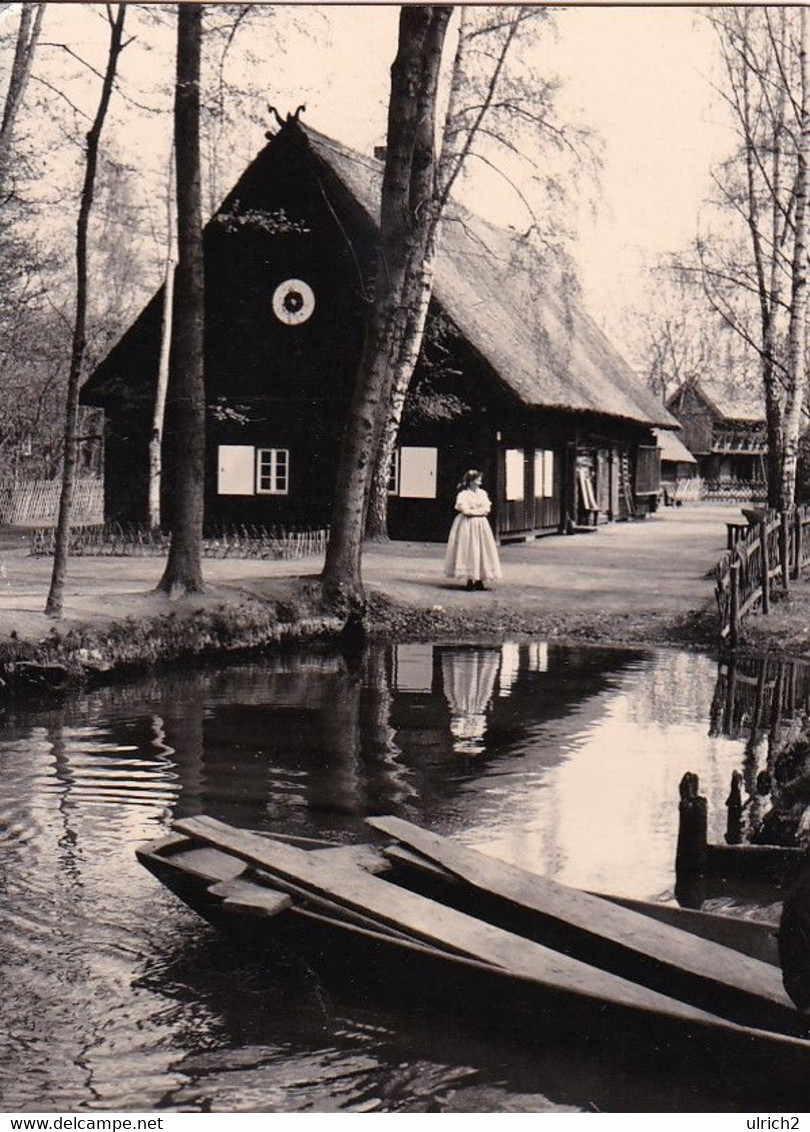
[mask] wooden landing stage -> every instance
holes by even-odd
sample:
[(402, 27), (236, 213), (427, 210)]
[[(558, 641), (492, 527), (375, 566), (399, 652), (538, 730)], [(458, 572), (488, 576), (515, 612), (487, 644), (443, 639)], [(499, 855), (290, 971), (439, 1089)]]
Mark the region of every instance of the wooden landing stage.
[(175, 822), (173, 835), (139, 849), (139, 859), (172, 890), (208, 920), (262, 946), (272, 942), (301, 955), (317, 970), (396, 993), (404, 1009), (421, 997), (476, 1015), (476, 1022), (518, 1028), (536, 1037), (617, 1043), (672, 1057), (685, 1049), (725, 1074), (747, 1063), (759, 1074), (765, 1064), (770, 1084), (779, 1079), (810, 1092), (810, 1055), (806, 1022), (784, 994), (769, 927), (746, 922), (738, 927), (732, 919), (635, 902), (624, 903), (568, 888), (393, 817), (369, 819), (380, 844), (336, 847), (294, 844), (295, 839), (255, 834), (203, 816)]

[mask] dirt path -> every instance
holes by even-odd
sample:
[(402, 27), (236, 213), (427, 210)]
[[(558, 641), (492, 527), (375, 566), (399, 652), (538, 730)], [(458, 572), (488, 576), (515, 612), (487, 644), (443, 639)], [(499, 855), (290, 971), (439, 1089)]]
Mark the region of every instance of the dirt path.
[(442, 547), (422, 544), (392, 544), (390, 548), (368, 548), (364, 560), (368, 587), (417, 606), (434, 605), (476, 607), (501, 603), (526, 612), (565, 612), (573, 609), (621, 612), (687, 613), (702, 607), (713, 595), (713, 581), (706, 575), (725, 549), (726, 521), (739, 516), (739, 508), (697, 507), (668, 510), (638, 523), (618, 523), (572, 537), (550, 536), (528, 543), (513, 544), (500, 548), (504, 578), (491, 593), (470, 593), (442, 576)]
[[(740, 514), (737, 508), (695, 506), (663, 511), (643, 522), (616, 524), (570, 538), (554, 536), (501, 548), (504, 579), (493, 592), (471, 593), (442, 576), (443, 547), (436, 544), (395, 543), (367, 548), (363, 570), (369, 595), (380, 605), (406, 606), (393, 628), (408, 628), (418, 610), (438, 621), (444, 614), (449, 627), (466, 625), (502, 629), (547, 629), (554, 634), (624, 639), (666, 638), (669, 624), (703, 609), (711, 601), (713, 584), (707, 573), (725, 548), (725, 521)], [(62, 630), (84, 622), (100, 627), (106, 622), (215, 608), (247, 594), (272, 599), (288, 595), (290, 578), (319, 573), (321, 561), (284, 562), (206, 560), (203, 568), (210, 590), (203, 598), (185, 598), (173, 603), (150, 592), (161, 575), (163, 562), (154, 558), (74, 558), (69, 565)], [(50, 578), (51, 560), (30, 558), (27, 552), (0, 538), (0, 637), (40, 639), (51, 633), (55, 624), (42, 614)]]

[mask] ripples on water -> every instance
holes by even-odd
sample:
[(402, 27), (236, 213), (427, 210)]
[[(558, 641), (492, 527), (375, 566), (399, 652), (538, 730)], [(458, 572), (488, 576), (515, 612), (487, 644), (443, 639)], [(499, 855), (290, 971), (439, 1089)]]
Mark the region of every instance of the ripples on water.
[(500, 1039), (477, 1036), (461, 1021), (414, 1018), (411, 1011), (337, 999), (295, 963), (259, 965), (221, 940), (136, 863), (134, 848), (166, 830), (172, 818), (202, 811), (236, 824), (346, 841), (361, 838), (364, 815), (391, 811), (572, 884), (648, 898), (671, 899), (678, 780), (686, 769), (698, 772), (717, 819), (731, 769), (758, 758), (758, 745), (716, 725), (716, 668), (702, 657), (602, 650), (561, 650), (535, 644), (451, 648), (425, 645), (374, 647), (357, 668), (330, 654), (293, 654), (220, 672), (200, 672), (99, 691), (50, 710), (9, 714), (0, 733), (0, 909), (5, 927), (0, 1004), (0, 1110), (139, 1109), (306, 1111), (506, 1111), (689, 1106), (677, 1093), (629, 1078), (600, 1051), (582, 1053), (575, 1062), (552, 1045), (522, 1052)]

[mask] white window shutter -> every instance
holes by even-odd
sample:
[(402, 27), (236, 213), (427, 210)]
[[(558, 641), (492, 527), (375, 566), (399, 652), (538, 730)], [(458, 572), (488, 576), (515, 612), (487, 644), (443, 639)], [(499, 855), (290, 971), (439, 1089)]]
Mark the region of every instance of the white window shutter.
[(437, 490), (437, 449), (430, 447), (402, 447), (400, 451), (400, 471), (399, 494), (400, 498), (436, 498)]
[(545, 462), (544, 458), (545, 454), (541, 448), (534, 452), (534, 494), (536, 499), (542, 499), (544, 496), (544, 480)]
[(544, 494), (546, 498), (551, 498), (554, 494), (554, 454), (553, 450), (546, 450), (544, 453), (544, 473), (543, 477), (544, 489)]
[(507, 449), (505, 453), (505, 497), (507, 501), (520, 501), (524, 499), (525, 474), (524, 469), (524, 449)]
[(255, 491), (255, 451), (253, 446), (239, 445), (220, 445), (218, 449), (218, 495), (253, 495)]

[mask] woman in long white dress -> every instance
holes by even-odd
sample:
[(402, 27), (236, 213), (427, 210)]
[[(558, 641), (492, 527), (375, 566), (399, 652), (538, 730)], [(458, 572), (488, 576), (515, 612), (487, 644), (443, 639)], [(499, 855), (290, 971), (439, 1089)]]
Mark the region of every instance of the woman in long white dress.
[(465, 473), (459, 488), (455, 508), (458, 513), (451, 528), (445, 560), (445, 576), (453, 578), (466, 578), (468, 589), (486, 589), (485, 583), (502, 577), (497, 547), (487, 516), (492, 508), (487, 492), (481, 487), (481, 474), (474, 469)]

